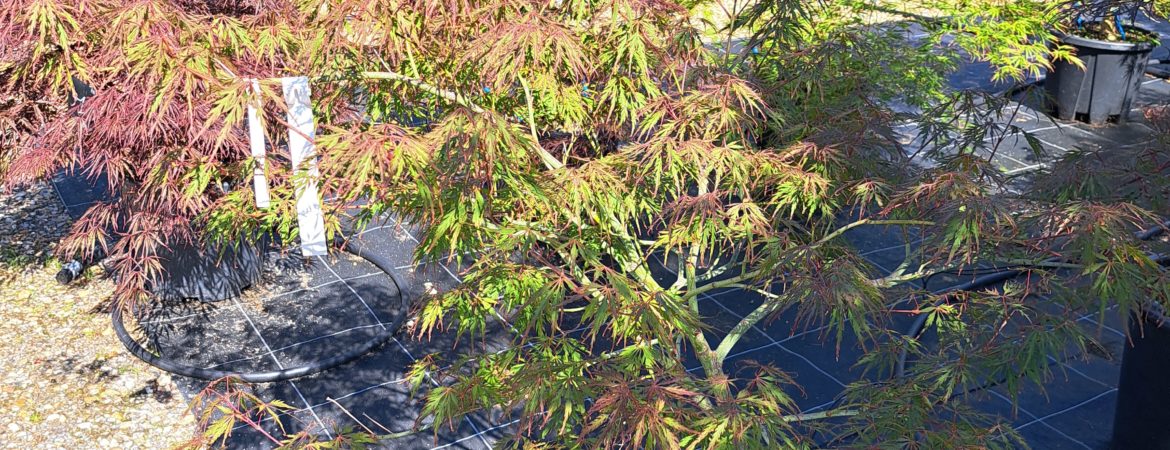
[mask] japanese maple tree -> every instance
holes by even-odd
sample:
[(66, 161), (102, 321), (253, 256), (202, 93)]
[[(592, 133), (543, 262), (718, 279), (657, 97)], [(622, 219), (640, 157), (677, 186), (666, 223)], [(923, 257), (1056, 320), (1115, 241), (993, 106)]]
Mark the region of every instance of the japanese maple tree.
[[(475, 336), (500, 319), (515, 328), (513, 347), (500, 352), (421, 360), (411, 378), (432, 374), (445, 382), (425, 397), (424, 414), (443, 425), (478, 410), (502, 407), (520, 420), (510, 444), (532, 448), (766, 448), (810, 446), (816, 432), (841, 445), (1007, 447), (1017, 439), (1009, 427), (974, 411), (956, 394), (1002, 378), (1013, 391), (1049, 376), (1048, 355), (1064, 355), (1093, 341), (1074, 319), (1116, 301), (1125, 315), (1149, 299), (1166, 302), (1165, 274), (1131, 233), (1164, 217), (1165, 177), (1140, 177), (1125, 189), (1103, 188), (1138, 170), (1165, 175), (1165, 148), (1150, 148), (1119, 173), (1083, 151), (1038, 178), (1034, 186), (1004, 174), (991, 163), (1014, 106), (1001, 98), (948, 90), (946, 76), (963, 57), (989, 61), (1000, 80), (1022, 80), (1072, 53), (1049, 33), (1069, 16), (1065, 5), (1029, 0), (816, 1), (514, 0), (131, 0), (3, 0), (0, 4), (0, 142), (6, 143), (0, 168), (8, 184), (21, 184), (66, 168), (109, 178), (116, 197), (91, 209), (74, 227), (67, 253), (109, 247), (121, 301), (148, 301), (147, 280), (159, 274), (158, 254), (163, 245), (274, 230), (295, 237), (294, 171), (274, 149), (268, 168), (274, 206), (255, 207), (245, 120), (247, 105), (262, 105), (268, 134), (278, 149), (285, 129), (279, 76), (311, 78), (327, 225), (334, 234), (348, 216), (360, 226), (389, 212), (419, 227), (423, 237), (416, 259), (455, 258), (469, 262), (461, 287), (422, 300), (413, 332), (423, 337), (448, 327)], [(832, 409), (801, 412), (786, 368), (727, 361), (751, 327), (795, 309), (801, 331), (819, 329), (826, 340), (857, 339), (865, 348), (866, 377), (850, 385)], [(943, 274), (971, 275), (978, 264), (1027, 268), (1027, 282), (947, 296), (925, 290), (925, 280)], [(881, 273), (845, 235), (873, 228), (921, 236), (894, 273)], [(702, 296), (724, 289), (751, 291), (765, 300), (725, 334), (714, 332), (698, 308)], [(939, 342), (928, 346), (906, 338), (889, 321), (897, 314), (927, 315)], [(908, 148), (893, 129), (920, 122), (919, 148)], [(93, 96), (71, 104), (76, 78), (93, 87)], [(1160, 15), (1166, 4), (1122, 3)], [(702, 368), (687, 372), (685, 359), (696, 358)], [(897, 371), (902, 353), (917, 362)], [(1055, 308), (1034, 301), (1048, 295)]]

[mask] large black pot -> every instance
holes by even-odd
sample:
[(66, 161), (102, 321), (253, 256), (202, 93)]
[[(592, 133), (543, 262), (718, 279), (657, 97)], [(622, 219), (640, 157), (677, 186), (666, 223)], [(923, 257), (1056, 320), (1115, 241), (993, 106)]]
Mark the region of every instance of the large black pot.
[[(1063, 120), (1078, 120), (1092, 124), (1101, 124), (1111, 120), (1121, 123), (1125, 122), (1133, 100), (1141, 86), (1143, 76), (1154, 45), (1149, 43), (1110, 42), (1057, 33), (1062, 43), (1073, 46), (1076, 50), (1076, 55), (1085, 65), (1084, 70), (1067, 61), (1056, 61), (1044, 82), (1053, 114)], [(1130, 30), (1149, 33), (1149, 31), (1131, 25)]]
[(266, 254), (268, 243), (266, 238), (239, 241), (233, 244), (171, 244), (159, 253), (163, 274), (151, 280), (148, 287), (154, 295), (166, 300), (196, 299), (207, 302), (218, 301), (239, 296), (243, 290), (260, 280), (262, 267), (262, 257)]
[(1114, 420), (1112, 448), (1118, 450), (1139, 449), (1170, 450), (1170, 381), (1167, 377), (1170, 372), (1170, 325), (1159, 307), (1155, 306), (1132, 316), (1129, 325), (1130, 344), (1125, 346), (1118, 388), (1118, 395)]

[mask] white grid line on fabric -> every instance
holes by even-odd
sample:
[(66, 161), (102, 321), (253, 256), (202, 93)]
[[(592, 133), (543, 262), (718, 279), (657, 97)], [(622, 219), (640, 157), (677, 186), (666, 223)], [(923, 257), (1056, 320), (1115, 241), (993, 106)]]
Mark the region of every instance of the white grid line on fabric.
[[(461, 278), (448, 268), (447, 265), (439, 261), (432, 261), (428, 262), (437, 264), (457, 283), (461, 284), (462, 282)], [(493, 308), (492, 310), (495, 318), (505, 325), (514, 333), (519, 334), (519, 331), (502, 316), (498, 311)], [(416, 245), (419, 244), (419, 240), (412, 235), (408, 230), (405, 233)], [(398, 226), (399, 222), (395, 219), (388, 219), (395, 222), (395, 226)], [(413, 266), (416, 267), (420, 266), (424, 263), (420, 263)], [(405, 226), (401, 228), (405, 230)]]
[(1027, 166), (1009, 170), (1003, 172), (1004, 175), (1015, 175), (1036, 170), (1047, 167), (1049, 165), (1041, 163), (1042, 164), (1035, 164)]
[[(753, 348), (734, 353), (730, 353), (727, 357), (727, 359), (733, 358), (757, 351), (780, 345), (791, 340), (806, 336), (827, 329), (827, 325), (806, 330), (789, 336), (779, 340), (774, 340), (766, 344)], [(700, 367), (688, 369), (689, 372), (702, 368)]]
[(80, 202), (72, 204), (66, 203), (64, 199), (60, 189), (57, 184), (57, 177), (53, 177), (53, 179), (48, 180), (50, 185), (56, 194), (60, 202), (66, 209), (70, 208), (93, 205), (99, 202), (101, 200), (93, 200)]
[(1041, 423), (1047, 425), (1046, 420), (1071, 411), (1094, 401), (1104, 396), (1108, 395), (1117, 391), (1117, 388), (1111, 388), (1107, 390), (1074, 405), (1061, 410), (1046, 415), (1042, 417), (1038, 417), (1033, 420), (1015, 428), (1019, 430), (1037, 423)]
[(802, 412), (816, 412), (829, 407), (837, 402), (837, 400), (832, 400), (812, 407)]
[(331, 265), (320, 256), (317, 257), (333, 275), (352, 293), (356, 296), (373, 319), (384, 331), (386, 327), (373, 309), (357, 291), (357, 290), (336, 272)]
[[(1081, 316), (1076, 321), (1085, 321), (1091, 323), (1100, 327), (1105, 330), (1109, 331), (1120, 337), (1127, 337), (1125, 333), (1099, 321), (1094, 317), (1098, 313), (1092, 313)], [(1114, 309), (1117, 305), (1114, 305), (1107, 309), (1111, 310)]]
[[(994, 157), (1001, 157), (1025, 167), (1015, 169), (1005, 172), (1007, 174), (1017, 173), (1028, 170), (1033, 170), (1037, 168), (1046, 166), (1048, 164), (1033, 164), (1019, 159), (1006, 153), (1000, 152), (997, 150)], [(1024, 139), (1024, 133), (1030, 134), (1062, 128), (1062, 126), (1049, 126), (1039, 128), (1032, 130), (1018, 131), (1002, 136), (1002, 142), (1006, 142), (1007, 139), (1013, 136), (1018, 136), (1017, 139)], [(1061, 151), (1066, 153), (1070, 150), (1063, 146), (1055, 144), (1043, 138), (1036, 136), (1032, 136), (1039, 142), (1044, 145)], [(985, 142), (1000, 137), (998, 136), (994, 136), (985, 138)], [(991, 152), (987, 149), (984, 149), (985, 152)]]
[(1065, 361), (1061, 361), (1056, 359), (1051, 356), (1047, 356), (1049, 360), (1062, 366), (1066, 370), (1068, 370), (1088, 380), (1096, 383), (1108, 388), (1114, 388), (1117, 387), (1089, 375), (1078, 369)]
[[(380, 270), (373, 272), (343, 279), (339, 279), (321, 283), (320, 284), (287, 292), (276, 294), (264, 299), (267, 300), (271, 300), (304, 292), (310, 292), (318, 290), (321, 288), (342, 282), (357, 280), (366, 278), (375, 277), (384, 274)], [(326, 267), (330, 267), (326, 262)]]
[[(326, 339), (354, 331), (381, 326), (384, 328), (386, 323), (375, 323), (372, 324), (357, 326), (315, 337), (273, 349), (273, 351), (282, 351), (317, 341)], [(266, 355), (257, 355), (219, 363), (205, 368), (210, 369), (224, 366), (230, 364), (244, 361), (253, 360), (264, 357)]]
[[(867, 257), (879, 253), (904, 248), (907, 243), (900, 243), (894, 245), (865, 251), (858, 253), (858, 256), (862, 257), (881, 268), (887, 270), (891, 270)], [(663, 268), (671, 274), (677, 276), (677, 272), (659, 255), (658, 262)], [(923, 242), (928, 238), (925, 237), (920, 237), (908, 242), (911, 246), (919, 244)], [(887, 226), (898, 226), (896, 225), (867, 225), (872, 227)], [(716, 295), (723, 295), (721, 294), (713, 294)]]
[[(845, 387), (845, 383), (843, 383), (838, 379), (802, 355), (789, 349), (770, 335), (753, 323), (752, 329), (765, 336), (773, 345), (778, 347), (782, 350), (806, 362), (816, 370), (843, 388)], [(743, 318), (733, 310), (724, 305), (713, 297), (702, 294), (721, 308), (736, 317), (742, 320)], [(788, 341), (805, 334), (805, 333), (791, 336), (784, 339), (784, 341)], [(818, 331), (825, 327), (817, 328)]]
[[(399, 379), (388, 381), (367, 386), (344, 395), (335, 397), (331, 396), (329, 397), (336, 401), (362, 394), (371, 390), (390, 385), (404, 382), (404, 377)], [(289, 415), (309, 409), (309, 407), (320, 407), (329, 405), (331, 403), (327, 401), (309, 405), (306, 401), (306, 407), (291, 410), (284, 413), (284, 415)], [(241, 429), (248, 428), (249, 424), (241, 424), (233, 427), (233, 431)], [(267, 416), (258, 423), (263, 423), (272, 420), (272, 416)]]
[(1037, 115), (1022, 109), (1025, 108), (1032, 109), (1024, 104), (1019, 102), (1013, 101), (1015, 110), (1013, 112), (1017, 117), (1021, 117), (1027, 119), (1041, 120), (1041, 117), (1037, 116)]
[[(383, 322), (356, 326), (333, 332), (290, 344), (272, 350), (274, 351), (281, 351), (286, 350), (310, 343), (334, 337), (354, 331), (376, 327), (384, 327), (392, 324)], [(264, 354), (254, 356), (246, 357), (218, 363), (204, 368), (208, 369), (213, 369), (234, 363), (258, 359), (268, 356)], [(572, 330), (568, 330), (569, 333), (580, 331), (587, 328), (583, 326)], [(511, 347), (494, 352), (499, 353), (505, 351), (511, 348)], [(529, 342), (526, 347), (534, 345)]]
[[(801, 354), (794, 351), (781, 344), (777, 344), (778, 347), (784, 351), (806, 362), (816, 370), (843, 388), (847, 385)], [(771, 340), (770, 336), (767, 337)]]
[[(329, 402), (324, 402), (316, 404), (310, 404), (294, 383), (290, 381), (290, 384), (301, 398), (306, 407), (287, 412), (290, 414), (308, 409), (328, 437), (332, 440), (332, 436), (328, 429), (315, 411), (316, 407), (324, 406)], [(330, 396), (333, 400), (338, 400), (354, 396), (374, 389), (403, 381), (403, 377), (398, 379), (372, 385), (366, 387), (341, 396)], [(377, 319), (373, 312), (365, 302), (363, 298), (330, 267), (330, 272), (347, 286), (366, 306), (368, 311)], [(476, 433), (470, 437), (479, 436), (483, 443), (490, 448), (492, 446), (483, 437), (481, 433), (470, 418), (466, 418), (467, 422)], [(397, 338), (391, 338), (411, 361), (416, 361), (412, 354), (405, 348)], [(243, 429), (249, 426), (248, 425), (237, 425), (233, 430)], [(376, 324), (367, 327), (378, 326), (385, 327), (385, 324), (380, 321)], [(428, 373), (428, 378), (433, 384), (437, 385), (437, 383)], [(259, 423), (269, 420), (272, 420), (271, 417), (267, 417)], [(272, 352), (266, 342), (264, 347), (269, 348), (270, 353)], [(278, 367), (281, 363), (277, 360)], [(263, 336), (260, 337), (263, 343)], [(256, 332), (259, 337), (259, 331)], [(274, 360), (277, 358), (273, 355)]]
[[(996, 158), (1002, 158), (1010, 161), (1022, 166), (1028, 166), (1029, 163), (1020, 160), (1008, 154), (997, 149), (992, 157), (993, 161)], [(978, 151), (985, 153), (990, 157), (991, 156), (991, 150), (985, 149), (981, 149)]]
[[(475, 432), (474, 436), (478, 436), (483, 444), (488, 448), (492, 447), (490, 443), (484, 437), (479, 429), (469, 417), (465, 416), (464, 419), (471, 428)], [(410, 358), (412, 362), (417, 360), (411, 353), (397, 338), (393, 338), (393, 342)], [(436, 387), (441, 386), (428, 372), (426, 375), (427, 379)]]
[[(236, 298), (231, 299), (236, 306), (247, 321), (249, 325), (261, 342), (279, 368), (283, 371), (284, 367), (279, 360), (250, 317)], [(295, 383), (290, 380), (289, 383), (300, 399), (302, 403), (308, 406), (309, 411), (328, 438), (333, 439), (332, 435), (326, 427), (314, 409), (309, 403)]]
[[(231, 310), (231, 308), (218, 308), (209, 311), (186, 314), (179, 316), (162, 318), (140, 322), (143, 325), (155, 325), (175, 322), (195, 317), (204, 316), (210, 319), (223, 311)], [(263, 298), (261, 301), (273, 300), (278, 298), (303, 292), (309, 292), (314, 291), (326, 286), (338, 283), (338, 279), (305, 288), (300, 288), (296, 290), (278, 294)], [(346, 281), (361, 279), (381, 275), (381, 271), (352, 277), (346, 279)]]
[[(504, 424), (498, 425), (484, 430), (473, 435), (467, 436), (455, 441), (454, 442), (431, 448), (430, 450), (439, 450), (447, 448), (462, 442), (468, 440), (478, 437), (486, 444), (486, 440), (482, 435), (488, 432), (497, 430), (508, 427), (519, 422), (519, 418)], [(489, 444), (487, 448), (492, 448)]]
[[(752, 329), (766, 337), (771, 343), (750, 350), (728, 355), (727, 359), (754, 351), (774, 346), (801, 359), (810, 365), (817, 371), (824, 375), (837, 384), (844, 388), (845, 384), (805, 357), (784, 347), (782, 343), (805, 335), (825, 329), (827, 325), (797, 333), (778, 341), (758, 327), (757, 325), (753, 324)], [(714, 296), (704, 293), (700, 295), (710, 300), (733, 316), (742, 320), (744, 318), (720, 302)], [(662, 265), (667, 271), (677, 275), (673, 270), (664, 263)], [(729, 290), (723, 293), (733, 292)], [(689, 369), (688, 372), (692, 371), (694, 369)]]
[[(362, 394), (368, 391), (394, 384), (407, 382), (404, 376), (393, 380), (369, 385), (340, 396), (330, 398), (336, 401)], [(316, 407), (328, 406), (331, 402), (326, 401), (310, 405)], [(298, 408), (286, 412), (289, 414), (306, 410), (308, 408)], [(410, 356), (410, 352), (406, 351), (401, 343), (397, 341), (396, 345), (403, 349), (406, 356)], [(236, 430), (248, 427), (248, 424), (241, 424), (232, 429)], [(494, 353), (501, 353), (510, 349), (501, 349)], [(585, 327), (576, 329), (570, 331), (579, 331)], [(269, 416), (263, 420), (272, 420)], [(533, 344), (529, 343), (524, 346), (532, 346)], [(372, 327), (376, 325), (370, 325), (367, 327)]]
[[(499, 426), (480, 431), (473, 421), (469, 417), (465, 420), (475, 433), (460, 439), (455, 442), (462, 442), (472, 438), (479, 437), (482, 443), (486, 446), (490, 448), (491, 444), (487, 442), (483, 435), (485, 432), (490, 431), (511, 425), (515, 421)], [(332, 439), (331, 435), (313, 409), (317, 407), (325, 406), (329, 402), (324, 402), (316, 404), (310, 404), (303, 396), (297, 388), (293, 385), (306, 407), (287, 412), (289, 414), (310, 409), (310, 411), (326, 433)], [(393, 380), (368, 386), (338, 397), (329, 397), (338, 400), (361, 394), (377, 388), (397, 383), (402, 382), (403, 378)], [(331, 284), (340, 281), (348, 287), (363, 303), (374, 317), (377, 321), (376, 315), (356, 290), (345, 281), (362, 277), (355, 277), (347, 279), (342, 278), (326, 263), (331, 273), (338, 279), (324, 284)], [(330, 335), (322, 336), (293, 344), (280, 348), (284, 349), (321, 339), (334, 335), (354, 330), (360, 328), (367, 328), (377, 326), (385, 327), (385, 323), (378, 320), (378, 323), (359, 327), (353, 327), (349, 329), (333, 333)], [(397, 338), (391, 338), (403, 353), (414, 362), (416, 360), (413, 356)], [(436, 381), (428, 373), (428, 378), (432, 384), (438, 385)], [(248, 427), (248, 425), (238, 425), (233, 429), (236, 430)], [(273, 420), (267, 416), (261, 423), (268, 420)], [(444, 448), (453, 444), (446, 444), (448, 445), (437, 447), (438, 448)], [(447, 273), (457, 280), (459, 279), (449, 272)], [(415, 266), (422, 265), (422, 263), (414, 265)], [(408, 268), (413, 266), (404, 266)], [(246, 358), (250, 360), (255, 358)], [(276, 362), (279, 366), (279, 361)]]
[(1001, 137), (1006, 138), (1026, 133), (1030, 134), (1059, 129), (1063, 128), (1063, 125), (1051, 125), (1030, 130), (1024, 129), (1012, 130), (1000, 135), (994, 135), (983, 138), (986, 141), (996, 139)]
[(1067, 153), (1071, 150), (1063, 146), (1055, 144), (1045, 139), (1039, 137), (1035, 137), (1039, 142), (1047, 146), (1060, 150), (1065, 153)]
[[(1075, 443), (1088, 450), (1092, 450), (1092, 448), (1083, 442), (1068, 435), (1061, 430), (1047, 423), (1048, 422), (1039, 422), (1045, 427), (1055, 432), (1065, 438)], [(1011, 400), (999, 393), (993, 390), (988, 390), (992, 395), (1011, 405), (1012, 405)], [(1021, 406), (1017, 406), (1016, 409), (1030, 417), (1036, 420), (1036, 415), (1030, 412)], [(1018, 427), (1014, 427), (1017, 431), (1021, 428)]]
[[(1030, 130), (1024, 129), (1014, 130), (999, 134), (992, 134), (983, 138), (981, 142), (986, 143), (998, 139), (1006, 139), (1012, 136), (1021, 135), (1024, 133), (1032, 134), (1062, 128), (1062, 125), (1051, 125)], [(905, 124), (895, 126), (894, 128), (905, 128), (916, 131), (919, 128), (917, 123), (910, 122)], [(1038, 120), (1040, 119), (1026, 112), (1019, 112), (1016, 116), (1026, 115), (1025, 119), (1031, 119)], [(907, 145), (912, 144), (917, 141), (919, 135), (915, 135), (913, 139)], [(1057, 148), (1067, 152), (1063, 147), (1050, 144)], [(1014, 161), (1021, 162), (1014, 158), (1008, 157)]]
[(140, 325), (155, 325), (175, 322), (195, 317), (205, 316), (209, 319), (221, 313), (221, 311), (228, 310), (227, 308), (219, 308), (206, 312), (201, 312), (182, 315), (183, 316), (168, 317), (160, 319), (144, 321), (140, 322)]
[[(858, 256), (865, 257), (875, 254), (896, 249), (903, 249), (906, 243), (901, 243), (895, 245), (867, 251), (858, 254)], [(914, 240), (910, 242), (910, 245), (916, 245), (921, 243), (927, 239), (923, 237)], [(886, 267), (880, 266), (884, 269)]]
[[(340, 280), (350, 291), (354, 293), (366, 308), (369, 313), (373, 316), (374, 320), (381, 324), (381, 322), (374, 311), (359, 293), (332, 269), (332, 267), (327, 265), (331, 273)], [(469, 417), (464, 417), (467, 423), (480, 438), (484, 445), (490, 448), (491, 446), (481, 434), (479, 429)], [(395, 343), (408, 357), (413, 362), (417, 360), (397, 338), (392, 338)], [(427, 377), (435, 386), (440, 386), (428, 372)], [(458, 282), (458, 278), (456, 277), (447, 270), (447, 273)], [(407, 233), (417, 244), (418, 240), (408, 233)], [(381, 326), (385, 329), (385, 325)]]

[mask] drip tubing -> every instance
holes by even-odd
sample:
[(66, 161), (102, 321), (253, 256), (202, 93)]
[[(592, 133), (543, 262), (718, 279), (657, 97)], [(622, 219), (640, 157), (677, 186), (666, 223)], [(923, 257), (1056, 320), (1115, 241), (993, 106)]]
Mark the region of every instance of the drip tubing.
[[(1008, 269), (1002, 271), (984, 275), (966, 283), (932, 292), (936, 295), (973, 290), (1015, 278), (1023, 273), (1024, 269)], [(1143, 241), (1148, 240), (1160, 235), (1170, 227), (1170, 220), (1159, 225), (1146, 229), (1135, 234), (1135, 238)], [(912, 324), (905, 334), (912, 339), (918, 339), (924, 330), (928, 314), (920, 314)], [(895, 378), (905, 378), (906, 365), (908, 356), (908, 349), (904, 347), (900, 350), (895, 369)], [(1150, 255), (1151, 259), (1160, 264), (1170, 263), (1170, 258), (1165, 255)], [(933, 304), (936, 305), (947, 299), (949, 294), (936, 300)], [(1060, 258), (1051, 258), (1046, 262), (1057, 262)], [(902, 303), (908, 299), (897, 302)]]
[[(936, 294), (943, 293), (952, 293), (961, 290), (971, 290), (1008, 280), (1020, 275), (1024, 271), (1020, 269), (1007, 269), (1002, 271), (989, 274), (979, 277), (969, 282), (949, 288), (936, 291)], [(1134, 234), (1140, 240), (1148, 240), (1160, 235), (1170, 227), (1170, 220), (1158, 225)], [(927, 315), (923, 314), (917, 318), (905, 335), (913, 339), (918, 339), (924, 327)], [(908, 352), (904, 346), (899, 355), (896, 367), (895, 379), (905, 378), (905, 368)], [(985, 384), (973, 387), (964, 391), (963, 394), (970, 394), (999, 385), (1007, 379), (1001, 378), (989, 382)], [(1164, 265), (1170, 264), (1170, 255), (1152, 254), (1151, 259), (1159, 264)], [(845, 436), (839, 437), (829, 442), (837, 442), (856, 435), (858, 433), (854, 432)], [(1155, 302), (1156, 312), (1165, 316), (1165, 312)], [(842, 398), (838, 398), (834, 403), (835, 408)], [(905, 302), (909, 298), (901, 300), (897, 303)], [(946, 300), (946, 296), (937, 301)]]
[(115, 334), (131, 354), (149, 364), (170, 373), (198, 379), (211, 380), (227, 377), (235, 377), (249, 383), (264, 383), (284, 381), (306, 376), (330, 369), (354, 360), (382, 345), (393, 337), (405, 321), (411, 304), (406, 283), (395, 274), (392, 263), (377, 255), (373, 254), (360, 244), (335, 240), (334, 245), (340, 249), (359, 257), (373, 264), (388, 275), (398, 289), (400, 301), (400, 314), (379, 333), (367, 341), (341, 354), (296, 367), (272, 371), (256, 372), (241, 372), (194, 367), (150, 352), (137, 342), (128, 332), (125, 327), (122, 308), (115, 307), (111, 309), (111, 318)]

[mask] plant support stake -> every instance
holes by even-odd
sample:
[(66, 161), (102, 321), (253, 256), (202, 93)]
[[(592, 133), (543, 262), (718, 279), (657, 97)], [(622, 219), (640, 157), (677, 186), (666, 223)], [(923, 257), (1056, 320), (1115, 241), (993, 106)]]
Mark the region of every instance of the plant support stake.
[(315, 125), (311, 105), (311, 94), (308, 77), (286, 77), (281, 79), (284, 97), (288, 108), (289, 137), (288, 143), (295, 175), (293, 178), (302, 254), (306, 257), (327, 255), (327, 246), (321, 206), (317, 186), (319, 177), (314, 144)]
[(255, 165), (253, 170), (255, 199), (257, 208), (266, 209), (270, 204), (270, 198), (265, 171), (266, 171), (265, 138), (263, 126), (259, 119), (257, 111), (261, 101), (259, 80), (251, 79), (251, 90), (254, 97), (252, 101), (248, 103), (247, 112), (251, 153)]

